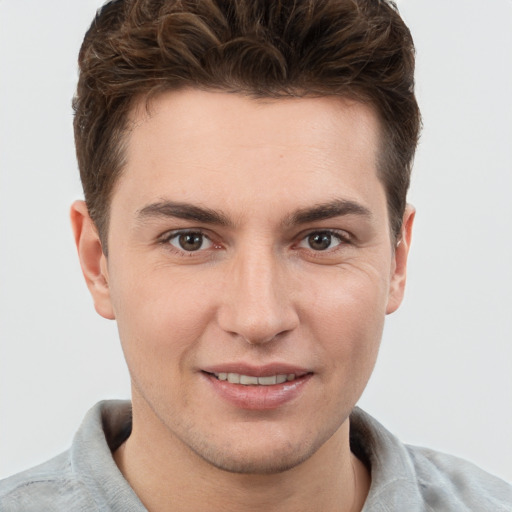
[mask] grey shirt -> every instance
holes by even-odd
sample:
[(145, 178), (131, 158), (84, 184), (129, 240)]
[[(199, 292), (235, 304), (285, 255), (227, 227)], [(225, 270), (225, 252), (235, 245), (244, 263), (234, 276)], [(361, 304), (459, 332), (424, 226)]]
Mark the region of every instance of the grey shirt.
[[(371, 488), (362, 512), (408, 512), (431, 511), (512, 512), (512, 486), (463, 460), (427, 449), (404, 445), (368, 414), (356, 408), (351, 416), (351, 448), (371, 469)], [(131, 403), (124, 401), (108, 401), (99, 403), (89, 411), (77, 433), (69, 450), (45, 463), (0, 482), (0, 512), (85, 511), (141, 512), (146, 510), (115, 464), (112, 453), (129, 435), (131, 430)]]

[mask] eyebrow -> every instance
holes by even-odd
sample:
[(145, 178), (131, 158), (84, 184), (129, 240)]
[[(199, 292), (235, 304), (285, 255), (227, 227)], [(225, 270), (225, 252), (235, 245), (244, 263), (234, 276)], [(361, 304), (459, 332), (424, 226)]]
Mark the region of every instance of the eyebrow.
[[(153, 218), (177, 218), (202, 223), (225, 226), (229, 227), (233, 226), (233, 222), (229, 220), (228, 216), (221, 212), (207, 208), (180, 202), (168, 201), (160, 201), (148, 205), (138, 210), (137, 215), (138, 219)], [(332, 201), (315, 205), (311, 207), (307, 207), (299, 209), (284, 220), (283, 225), (290, 226), (304, 224), (349, 215), (356, 215), (368, 218), (372, 217), (371, 211), (366, 207), (354, 201), (343, 199), (337, 199)]]
[(355, 215), (364, 217), (371, 219), (373, 215), (371, 211), (366, 207), (352, 200), (341, 199), (337, 199), (332, 201), (304, 208), (298, 210), (285, 220), (284, 224), (289, 226), (309, 223), (349, 215)]
[(167, 201), (155, 202), (144, 207), (137, 212), (138, 219), (151, 218), (178, 218), (202, 223), (229, 226), (233, 224), (224, 213), (207, 208), (179, 202)]

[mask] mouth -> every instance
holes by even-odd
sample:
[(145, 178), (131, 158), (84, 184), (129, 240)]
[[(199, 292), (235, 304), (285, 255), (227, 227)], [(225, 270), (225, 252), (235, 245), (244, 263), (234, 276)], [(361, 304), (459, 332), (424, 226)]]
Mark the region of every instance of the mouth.
[(238, 384), (244, 386), (271, 386), (288, 382), (292, 382), (308, 374), (307, 373), (299, 374), (292, 373), (263, 376), (246, 375), (232, 372), (204, 372), (220, 381), (226, 381), (231, 384)]
[(282, 367), (273, 369), (269, 368), (249, 369), (238, 369), (244, 373), (234, 372), (235, 368), (229, 368), (233, 371), (223, 371), (219, 368), (205, 370), (201, 372), (206, 378), (215, 394), (220, 397), (226, 402), (239, 409), (246, 410), (257, 410), (262, 411), (276, 409), (302, 396), (313, 376), (312, 372)]
[(256, 366), (240, 362), (224, 363), (201, 369), (201, 373), (206, 379), (214, 393), (225, 402), (238, 409), (249, 410), (269, 410), (278, 408), (301, 397), (310, 386), (314, 372), (306, 368), (279, 362)]

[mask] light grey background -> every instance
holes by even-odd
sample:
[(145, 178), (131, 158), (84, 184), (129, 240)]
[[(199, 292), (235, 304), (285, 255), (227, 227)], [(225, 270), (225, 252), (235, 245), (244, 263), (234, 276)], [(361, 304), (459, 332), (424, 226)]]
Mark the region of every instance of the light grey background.
[[(457, 454), (510, 481), (512, 476), (512, 0), (403, 0), (399, 6), (415, 37), (418, 54), (418, 95), (426, 124), (417, 157), (410, 200), (418, 209), (406, 300), (400, 311), (388, 318), (380, 360), (360, 404), (405, 441)], [(0, 0), (0, 478), (39, 462), (66, 448), (86, 410), (100, 398), (129, 396), (129, 380), (117, 339), (116, 325), (97, 316), (82, 279), (68, 222), (68, 209), (72, 200), (81, 196), (72, 138), (70, 101), (76, 81), (76, 57), (81, 39), (101, 0)]]

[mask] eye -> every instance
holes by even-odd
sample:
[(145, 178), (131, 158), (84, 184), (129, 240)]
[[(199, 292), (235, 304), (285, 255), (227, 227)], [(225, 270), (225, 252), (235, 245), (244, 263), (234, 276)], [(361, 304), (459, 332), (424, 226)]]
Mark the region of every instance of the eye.
[(182, 251), (191, 252), (207, 249), (212, 247), (213, 243), (207, 236), (200, 232), (185, 231), (187, 232), (179, 232), (172, 234), (167, 239), (168, 243), (174, 247)]
[(348, 238), (342, 235), (332, 231), (317, 231), (309, 234), (299, 243), (299, 247), (310, 249), (317, 251), (326, 251), (335, 248), (344, 243), (348, 243)]

